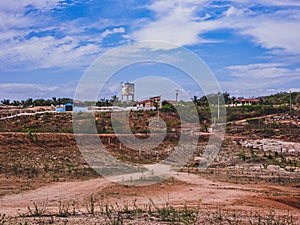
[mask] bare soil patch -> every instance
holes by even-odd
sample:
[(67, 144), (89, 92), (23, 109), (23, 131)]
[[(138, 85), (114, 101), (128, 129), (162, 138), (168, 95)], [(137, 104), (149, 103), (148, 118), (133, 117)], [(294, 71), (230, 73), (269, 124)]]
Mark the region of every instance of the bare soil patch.
[[(300, 219), (299, 162), (299, 154), (293, 155), (279, 154), (272, 151), (265, 152), (258, 149), (246, 148), (238, 144), (240, 140), (262, 138), (264, 127), (253, 126), (247, 131), (247, 124), (238, 124), (231, 127), (231, 131), (227, 135), (218, 156), (209, 168), (202, 170), (198, 169), (199, 162), (195, 159), (201, 157), (207, 142), (207, 135), (201, 136), (194, 156), (182, 170), (177, 175), (157, 184), (145, 186), (129, 186), (113, 183), (103, 178), (90, 168), (79, 151), (72, 133), (52, 133), (51, 129), (60, 132), (71, 127), (69, 114), (62, 121), (62, 127), (58, 126), (61, 114), (53, 121), (52, 115), (45, 114), (41, 117), (25, 117), (19, 121), (14, 119), (1, 122), (5, 131), (0, 134), (0, 224), (77, 224), (236, 224), (258, 224), (262, 222), (279, 221), (279, 224), (299, 224)], [(178, 142), (176, 130), (169, 133), (163, 144), (151, 152), (144, 152), (140, 155), (136, 152), (121, 145), (113, 134), (102, 134), (100, 138), (115, 157), (126, 162), (134, 164), (140, 163), (144, 164), (153, 163), (166, 157)], [(283, 132), (287, 124), (281, 125), (279, 120), (279, 128), (284, 140), (293, 138), (297, 134), (299, 127), (298, 123), (291, 122), (291, 128), (286, 136)], [(22, 130), (24, 126), (31, 129), (37, 127), (45, 132), (10, 132), (10, 130)], [(135, 135), (141, 138), (145, 138), (147, 133)], [(262, 132), (257, 135), (251, 132), (257, 129)], [(142, 124), (137, 131), (145, 128), (147, 124)], [(136, 123), (141, 118), (137, 114)], [(275, 120), (272, 116), (267, 118)], [(179, 124), (174, 125), (177, 129)], [(51, 127), (54, 122), (56, 126)]]

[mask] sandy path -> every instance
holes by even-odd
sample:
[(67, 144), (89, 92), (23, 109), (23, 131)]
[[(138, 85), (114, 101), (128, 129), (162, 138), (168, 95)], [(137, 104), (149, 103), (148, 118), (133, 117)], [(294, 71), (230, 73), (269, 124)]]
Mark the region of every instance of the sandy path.
[(59, 201), (70, 201), (74, 199), (77, 201), (80, 201), (87, 196), (90, 196), (92, 193), (100, 191), (107, 186), (110, 182), (102, 178), (85, 181), (75, 182), (68, 182), (51, 184), (37, 189), (13, 195), (3, 196), (0, 200), (0, 213), (10, 215), (16, 215), (16, 213), (24, 213), (28, 212), (27, 207), (28, 206), (32, 207), (34, 202), (41, 205), (44, 201), (48, 200), (48, 205), (50, 208), (55, 206), (57, 209)]
[(192, 205), (197, 205), (201, 200), (201, 206), (211, 208), (226, 207), (226, 209), (239, 210), (247, 210), (259, 208), (266, 208), (272, 206), (280, 210), (293, 210), (299, 216), (300, 210), (285, 204), (262, 197), (266, 191), (276, 191), (276, 193), (283, 191), (297, 194), (298, 190), (288, 187), (284, 187), (273, 185), (251, 185), (233, 184), (222, 182), (214, 182), (194, 174), (179, 173), (174, 177), (179, 181), (172, 184), (164, 183), (141, 187), (131, 187), (119, 185), (111, 182), (103, 178), (94, 179), (86, 181), (57, 183), (46, 186), (19, 194), (4, 196), (0, 199), (0, 213), (10, 215), (16, 215), (19, 213), (28, 213), (27, 206), (33, 207), (33, 202), (40, 204), (48, 198), (47, 210), (57, 213), (58, 209), (59, 201), (70, 201), (75, 200), (82, 203), (88, 199), (91, 194), (108, 193), (105, 197), (105, 201), (112, 203), (118, 202), (118, 204), (131, 203), (136, 199), (137, 204), (142, 205), (149, 202), (151, 198), (155, 204), (160, 205), (164, 204), (168, 202), (174, 205), (181, 205), (185, 204)]

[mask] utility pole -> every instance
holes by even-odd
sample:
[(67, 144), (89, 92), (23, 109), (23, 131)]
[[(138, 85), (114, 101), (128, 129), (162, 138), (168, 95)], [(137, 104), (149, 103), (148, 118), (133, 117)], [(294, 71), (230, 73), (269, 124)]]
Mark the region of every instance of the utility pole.
[(175, 90), (176, 94), (176, 105), (178, 102), (178, 98), (179, 90), (177, 90), (179, 89)]
[(292, 100), (291, 89), (290, 91), (290, 115), (292, 111)]
[(220, 116), (220, 106), (219, 93), (218, 94), (218, 100), (217, 98), (218, 102), (218, 112), (217, 116), (219, 117), (217, 117), (219, 120)]

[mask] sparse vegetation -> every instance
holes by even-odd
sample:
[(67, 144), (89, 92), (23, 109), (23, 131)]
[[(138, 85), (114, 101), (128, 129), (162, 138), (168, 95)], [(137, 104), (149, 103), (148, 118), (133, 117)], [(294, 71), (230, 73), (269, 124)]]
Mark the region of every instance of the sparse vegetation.
[(28, 215), (21, 215), (21, 216), (38, 217), (45, 215), (45, 214), (47, 207), (48, 203), (48, 199), (46, 199), (46, 201), (45, 199), (41, 205), (36, 204), (38, 203), (33, 202), (33, 208), (32, 208), (29, 206), (27, 206), (28, 211)]
[[(185, 183), (170, 179), (154, 187), (142, 187), (116, 186), (109, 184), (101, 189), (97, 186), (80, 197), (75, 196), (46, 201), (34, 199), (30, 204), (19, 207), (27, 212), (16, 216), (0, 214), (0, 224), (138, 224), (278, 224), (297, 224), (299, 217), (299, 198), (297, 190), (300, 181), (299, 170), (300, 166), (299, 151), (292, 152), (269, 149), (246, 147), (240, 144), (241, 140), (270, 138), (291, 142), (299, 142), (299, 114), (297, 110), (297, 97), (292, 94), (295, 100), (291, 114), (287, 102), (289, 93), (262, 98), (257, 105), (228, 108), (228, 117), (230, 121), (226, 129), (227, 133), (220, 152), (211, 165), (206, 170), (198, 170), (208, 139), (208, 133), (201, 134), (194, 155), (184, 168), (180, 170), (183, 174), (190, 173), (189, 176), (196, 174), (203, 184), (193, 184), (193, 179)], [(72, 131), (72, 115), (68, 113), (42, 113), (30, 116), (26, 115), (0, 121), (0, 194), (2, 198), (38, 188), (69, 181), (81, 182), (100, 177), (94, 170), (90, 168), (78, 150)], [(136, 165), (157, 163), (168, 157), (178, 143), (182, 124), (175, 106), (165, 103), (159, 115), (166, 122), (167, 134), (162, 143), (150, 151), (136, 151), (123, 144), (114, 136), (110, 113), (96, 113), (90, 122), (96, 124), (100, 139), (115, 158), (123, 162)], [(130, 128), (137, 138), (145, 139), (150, 136), (149, 121), (158, 115), (157, 110), (130, 112)], [(197, 106), (202, 131), (207, 132), (211, 125), (209, 109), (206, 104), (207, 99), (195, 97), (194, 102)], [(230, 193), (220, 205), (213, 203), (198, 204), (198, 196), (204, 186), (207, 185), (205, 196), (212, 201), (219, 198), (224, 193), (246, 192), (248, 196), (232, 201)], [(161, 202), (170, 194), (176, 195), (176, 200)], [(145, 193), (156, 200), (140, 200)], [(78, 118), (85, 119), (85, 113), (78, 113)], [(192, 126), (183, 128), (193, 134)], [(5, 104), (17, 104), (17, 102), (5, 100)], [(153, 176), (152, 181), (160, 181), (159, 176)], [(103, 100), (102, 104), (112, 104), (110, 100)], [(230, 96), (225, 95), (227, 103), (231, 101)], [(35, 100), (28, 100), (27, 104), (33, 105)], [(193, 122), (194, 118), (187, 117), (187, 122)], [(59, 99), (52, 99), (54, 103), (59, 104)], [(185, 196), (190, 196), (189, 201), (185, 201)], [(187, 103), (180, 102), (179, 108)], [(255, 205), (258, 198), (261, 205)], [(280, 209), (274, 202), (280, 203)], [(195, 107), (192, 102), (188, 107)], [(276, 98), (281, 100), (274, 104)], [(146, 179), (141, 175), (141, 181)], [(215, 192), (221, 194), (216, 197)], [(252, 194), (256, 196), (251, 199)], [(220, 181), (224, 182), (221, 186)]]
[[(207, 211), (201, 208), (201, 203), (197, 206), (191, 206), (175, 207), (168, 203), (157, 207), (151, 198), (148, 203), (142, 206), (138, 206), (134, 201), (130, 209), (128, 205), (120, 206), (116, 203), (115, 205), (109, 205), (108, 203), (104, 205), (100, 205), (98, 210), (93, 213), (91, 218), (88, 212), (69, 214), (59, 212), (58, 214), (35, 214), (31, 215), (31, 210), (28, 214), (18, 218), (8, 217), (5, 215), (0, 215), (0, 224), (3, 225), (15, 223), (16, 224), (75, 224), (71, 221), (75, 218), (80, 221), (85, 221), (85, 224), (91, 224), (91, 223), (111, 225), (132, 224), (151, 224), (155, 223), (164, 224), (174, 224), (193, 225), (206, 223), (213, 224), (249, 224), (258, 225), (262, 224), (271, 225), (279, 225), (283, 224), (290, 225), (297, 225), (297, 220), (290, 212), (286, 212), (285, 215), (276, 215), (273, 210), (263, 215), (258, 213), (250, 214), (243, 211), (229, 212), (224, 209), (219, 208), (212, 211)], [(33, 220), (32, 217), (37, 219)]]

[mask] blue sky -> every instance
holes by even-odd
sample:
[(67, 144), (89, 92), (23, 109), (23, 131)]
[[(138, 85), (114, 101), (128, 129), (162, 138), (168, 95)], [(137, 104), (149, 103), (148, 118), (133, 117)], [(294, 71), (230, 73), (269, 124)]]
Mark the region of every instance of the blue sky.
[[(217, 0), (144, 0), (140, 1), (102, 0), (0, 0), (0, 99), (7, 98), (13, 99), (62, 97), (73, 97), (77, 86), (84, 73), (97, 58), (113, 48), (147, 40), (152, 40), (168, 42), (188, 49), (202, 58), (216, 76), (222, 89), (236, 96), (257, 96), (275, 93), (281, 91), (300, 91), (300, 0)], [(111, 83), (105, 93), (106, 97), (118, 92), (121, 81), (132, 81), (146, 77), (147, 82), (139, 82), (138, 100), (143, 98), (145, 87), (155, 86), (147, 76), (159, 77), (166, 73), (168, 78), (177, 84), (190, 95), (201, 95), (199, 88), (189, 84), (189, 80), (183, 81), (178, 70), (157, 65), (154, 69), (153, 65), (135, 65), (122, 71), (122, 75), (117, 75), (118, 79)], [(170, 88), (169, 92), (158, 93), (170, 98), (174, 90)]]

